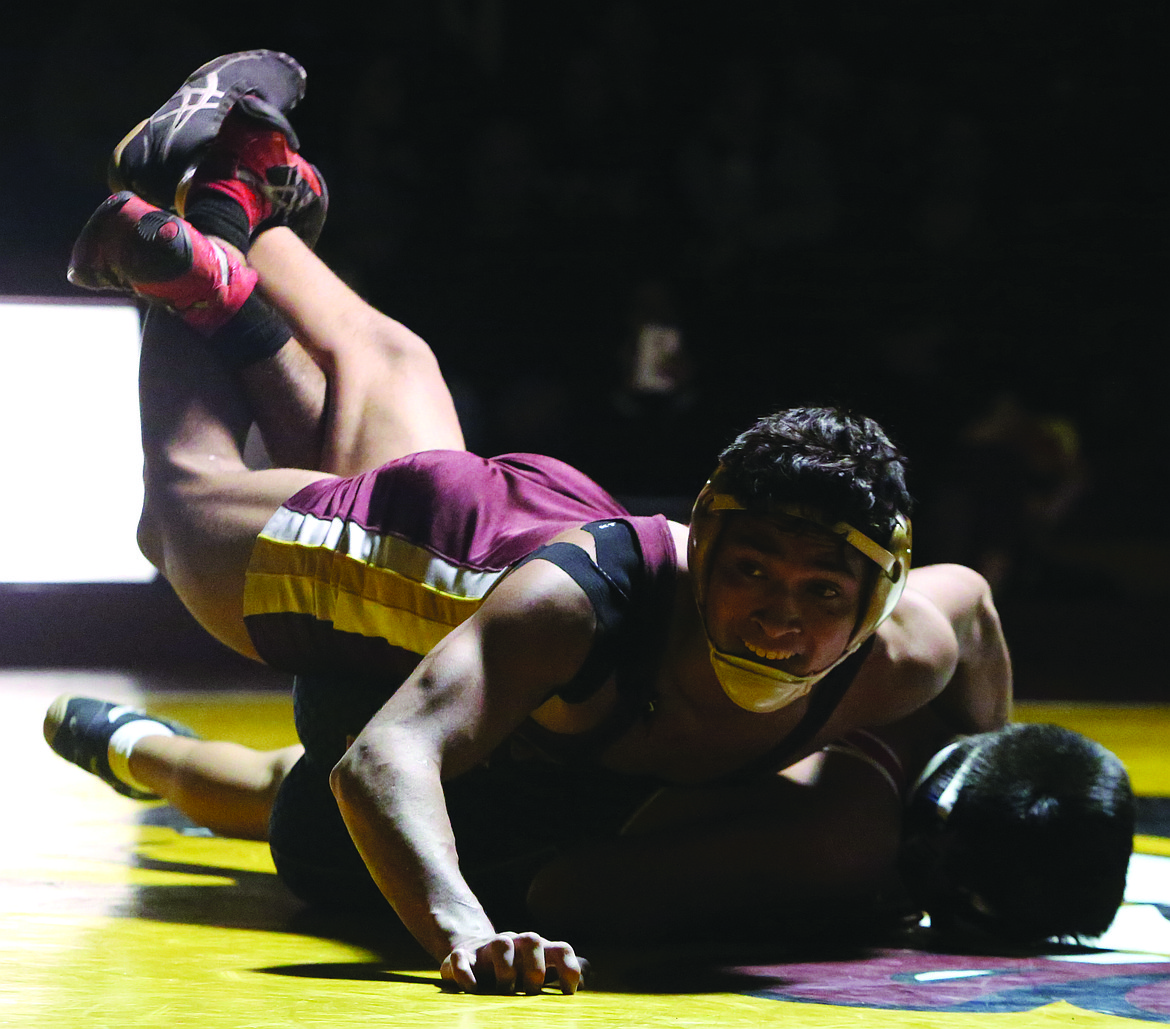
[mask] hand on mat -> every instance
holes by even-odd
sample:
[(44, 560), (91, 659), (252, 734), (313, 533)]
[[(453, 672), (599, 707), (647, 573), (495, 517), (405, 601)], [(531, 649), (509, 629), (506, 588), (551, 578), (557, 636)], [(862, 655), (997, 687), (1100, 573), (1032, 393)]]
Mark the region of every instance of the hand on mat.
[(583, 984), (583, 960), (578, 958), (568, 943), (550, 941), (532, 932), (524, 933), (502, 932), (490, 937), (468, 940), (453, 950), (442, 963), (441, 972), (444, 984), (472, 992), (488, 992), (509, 993), (518, 991), (530, 994), (540, 993), (547, 981), (556, 981), (563, 993), (572, 994)]

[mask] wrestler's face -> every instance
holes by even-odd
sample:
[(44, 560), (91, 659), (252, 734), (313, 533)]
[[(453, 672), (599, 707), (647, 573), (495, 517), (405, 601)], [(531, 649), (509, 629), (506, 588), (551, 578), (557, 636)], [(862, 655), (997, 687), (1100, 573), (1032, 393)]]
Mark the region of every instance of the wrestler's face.
[(799, 675), (809, 675), (827, 668), (845, 652), (857, 620), (864, 586), (864, 557), (833, 534), (758, 515), (737, 512), (728, 515), (711, 561), (704, 614), (708, 633), (718, 650)]

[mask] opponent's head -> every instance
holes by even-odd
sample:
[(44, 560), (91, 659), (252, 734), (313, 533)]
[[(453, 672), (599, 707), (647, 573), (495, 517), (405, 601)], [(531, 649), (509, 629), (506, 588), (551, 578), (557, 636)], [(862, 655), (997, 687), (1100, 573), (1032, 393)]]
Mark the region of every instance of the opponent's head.
[(1016, 724), (995, 732), (965, 738), (940, 752), (927, 767), (910, 797), (905, 817), (901, 861), (904, 882), (914, 901), (930, 914), (932, 928), (991, 937), (1013, 944), (1036, 944), (1053, 937), (1093, 937), (1106, 931), (1122, 901), (1134, 829), (1134, 799), (1126, 771), (1115, 755), (1089, 739), (1056, 725)]
[(748, 710), (771, 712), (798, 698), (865, 641), (894, 608), (905, 584), (910, 562), (909, 494), (905, 482), (905, 459), (875, 422), (833, 408), (796, 408), (765, 417), (739, 436), (720, 456), (720, 465), (696, 500), (690, 528), (689, 559), (696, 599), (709, 639), (712, 664), (727, 695)]

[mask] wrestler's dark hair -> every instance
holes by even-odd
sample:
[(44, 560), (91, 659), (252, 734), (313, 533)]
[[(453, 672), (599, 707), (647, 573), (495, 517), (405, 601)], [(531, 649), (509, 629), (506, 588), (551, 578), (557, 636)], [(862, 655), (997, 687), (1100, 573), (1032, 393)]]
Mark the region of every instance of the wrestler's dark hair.
[[(976, 894), (991, 913), (979, 929), (1012, 943), (1035, 944), (1051, 938), (1095, 937), (1108, 929), (1122, 901), (1133, 842), (1135, 803), (1128, 776), (1120, 760), (1101, 745), (1063, 727), (1043, 724), (1020, 724), (970, 739), (935, 775), (942, 774), (982, 739), (992, 739), (977, 752), (948, 817), (935, 825), (940, 838), (935, 848), (936, 870), (902, 868), (910, 890), (936, 894), (923, 900), (933, 922), (946, 929), (966, 899)], [(923, 830), (922, 813), (915, 815), (915, 797), (907, 814), (907, 834)]]
[(818, 509), (832, 521), (845, 521), (885, 545), (890, 540), (898, 514), (909, 516), (912, 501), (906, 485), (906, 460), (875, 421), (834, 408), (804, 407), (784, 410), (760, 419), (731, 443), (719, 457), (726, 474), (723, 485), (748, 509), (771, 502), (804, 504)]

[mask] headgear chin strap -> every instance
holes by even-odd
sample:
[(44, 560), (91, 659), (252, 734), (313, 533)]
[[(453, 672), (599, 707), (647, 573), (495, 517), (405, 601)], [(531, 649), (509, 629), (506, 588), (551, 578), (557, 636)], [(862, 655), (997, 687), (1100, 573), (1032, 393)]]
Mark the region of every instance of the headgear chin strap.
[[(777, 710), (805, 695), (819, 681), (856, 651), (893, 611), (905, 587), (911, 561), (911, 528), (908, 519), (899, 514), (888, 547), (883, 547), (846, 522), (828, 523), (818, 510), (798, 504), (769, 503), (753, 513), (786, 515), (813, 523), (841, 537), (880, 568), (863, 613), (843, 654), (827, 668), (804, 676), (796, 676), (771, 666), (719, 651), (708, 635), (712, 666), (727, 696), (741, 708), (762, 713)], [(711, 558), (727, 512), (750, 510), (723, 487), (727, 476), (721, 465), (701, 491), (693, 509), (688, 544), (689, 563), (698, 609), (706, 627), (705, 605)]]
[(708, 638), (711, 664), (724, 691), (735, 704), (747, 710), (762, 713), (776, 710), (793, 702), (808, 693), (819, 676), (795, 676), (759, 663), (722, 652)]

